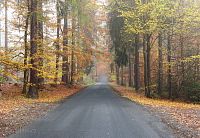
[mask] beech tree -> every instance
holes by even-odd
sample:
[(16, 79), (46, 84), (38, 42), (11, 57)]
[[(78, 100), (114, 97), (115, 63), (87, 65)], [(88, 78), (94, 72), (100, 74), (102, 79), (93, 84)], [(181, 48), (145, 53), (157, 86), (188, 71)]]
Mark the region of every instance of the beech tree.
[[(128, 49), (133, 46), (135, 51), (131, 54), (135, 56), (133, 61), (134, 65), (134, 86), (137, 91), (141, 88), (138, 85), (140, 80), (141, 87), (145, 89), (145, 95), (148, 97), (152, 97), (156, 95), (161, 96), (167, 91), (168, 98), (173, 99), (179, 97), (184, 97), (191, 100), (190, 96), (194, 94), (197, 100), (198, 94), (188, 88), (194, 86), (194, 84), (189, 83), (192, 78), (190, 78), (192, 74), (196, 74), (196, 66), (192, 66), (192, 63), (196, 64), (198, 56), (197, 52), (192, 52), (191, 48), (196, 51), (198, 51), (198, 47), (196, 44), (199, 32), (197, 28), (199, 28), (199, 2), (186, 0), (179, 1), (165, 0), (125, 0), (120, 1), (111, 1), (110, 24), (116, 24), (115, 18), (121, 18), (123, 23), (124, 24), (118, 24), (120, 29), (119, 34), (125, 37), (125, 41), (130, 41), (133, 43), (125, 47), (119, 43), (115, 44), (116, 38), (112, 36), (115, 29), (114, 27), (110, 27), (111, 33), (111, 37), (114, 48), (119, 44), (122, 48), (120, 49)], [(195, 87), (199, 87), (199, 80), (196, 79)], [(114, 17), (113, 11), (118, 14)], [(131, 40), (129, 36), (134, 36)], [(141, 51), (143, 51), (143, 55), (140, 55)], [(116, 78), (118, 83), (119, 77)], [(114, 55), (117, 55), (116, 51)], [(197, 78), (194, 75), (193, 78)]]
[[(90, 73), (93, 67), (93, 55), (95, 50), (91, 48), (94, 44), (94, 37), (91, 30), (92, 30), (96, 27), (95, 23), (91, 21), (96, 10), (94, 3), (90, 0), (85, 1), (75, 0), (40, 1), (34, 0), (9, 1), (5, 0), (3, 4), (4, 12), (11, 9), (15, 11), (12, 19), (9, 20), (8, 25), (9, 27), (7, 32), (9, 37), (4, 36), (8, 44), (5, 43), (4, 49), (0, 54), (0, 64), (6, 68), (2, 69), (1, 72), (6, 77), (14, 79), (17, 81), (21, 81), (21, 74), (19, 79), (15, 72), (19, 73), (23, 73), (23, 88), (22, 93), (30, 98), (38, 98), (39, 94), (39, 90), (43, 88), (43, 85), (53, 84), (53, 86), (61, 84), (68, 85), (66, 86), (75, 85), (80, 81), (83, 76)], [(9, 32), (12, 26), (13, 33)], [(54, 12), (58, 13), (55, 16)], [(6, 27), (7, 22), (4, 26)]]

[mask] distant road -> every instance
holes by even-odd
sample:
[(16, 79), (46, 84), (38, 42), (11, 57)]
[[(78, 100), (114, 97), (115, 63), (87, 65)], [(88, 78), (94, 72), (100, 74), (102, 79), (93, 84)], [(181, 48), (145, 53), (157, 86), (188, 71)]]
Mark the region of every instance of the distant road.
[(11, 136), (11, 138), (167, 138), (174, 137), (170, 131), (165, 124), (164, 124), (157, 118), (153, 116), (149, 113), (141, 106), (124, 98), (122, 98), (114, 93), (112, 89), (108, 85), (102, 84), (97, 84), (99, 85), (92, 86), (83, 90), (79, 93), (67, 100), (55, 110), (51, 112), (45, 117), (39, 120), (27, 127), (20, 131), (15, 135)]

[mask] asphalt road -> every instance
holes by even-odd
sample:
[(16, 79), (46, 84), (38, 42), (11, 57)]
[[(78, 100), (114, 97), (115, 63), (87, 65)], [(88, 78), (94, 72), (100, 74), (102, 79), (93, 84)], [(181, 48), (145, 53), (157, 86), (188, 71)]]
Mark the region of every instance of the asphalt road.
[(107, 85), (99, 84), (85, 89), (81, 92), (68, 99), (62, 104), (57, 108), (46, 116), (20, 131), (15, 135), (9, 136), (12, 138), (169, 138), (174, 136), (172, 134), (165, 124), (162, 123), (159, 118), (153, 116), (148, 112), (141, 106), (124, 98), (122, 98), (113, 92), (113, 90)]

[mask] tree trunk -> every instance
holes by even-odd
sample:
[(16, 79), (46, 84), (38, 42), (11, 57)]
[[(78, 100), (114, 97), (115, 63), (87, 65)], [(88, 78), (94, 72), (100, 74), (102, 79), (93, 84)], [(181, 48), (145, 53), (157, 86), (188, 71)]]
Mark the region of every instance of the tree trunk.
[(74, 53), (75, 39), (75, 22), (74, 9), (72, 11), (72, 46), (71, 61), (71, 85), (75, 84), (74, 83), (75, 68), (75, 57)]
[[(181, 73), (180, 71), (181, 80), (180, 84), (183, 85), (184, 84), (185, 74), (185, 66), (184, 62), (181, 62)], [(185, 59), (184, 58), (184, 39), (182, 35), (180, 35), (180, 40), (181, 54), (181, 60)], [(175, 91), (174, 94), (174, 96), (175, 94), (177, 98), (179, 94), (179, 92)]]
[(145, 35), (144, 36), (143, 41), (143, 45), (144, 61), (144, 76), (145, 92), (145, 96), (149, 98), (150, 98), (151, 90), (150, 86), (151, 84), (151, 75), (150, 60), (150, 49), (151, 49), (150, 45), (150, 41), (151, 35), (147, 34)]
[[(196, 65), (196, 78), (195, 79), (196, 81), (200, 79), (200, 65), (199, 67), (200, 63), (200, 59), (198, 58), (195, 65)], [(199, 55), (200, 53), (200, 46), (198, 42), (197, 47), (197, 55)]]
[(116, 79), (118, 86), (120, 83), (120, 76), (119, 78), (120, 72), (119, 67), (116, 63)]
[[(0, 29), (0, 47), (2, 47), (2, 30)], [(2, 22), (1, 24), (2, 20), (0, 17), (0, 28), (3, 28), (2, 27)], [(0, 13), (2, 9), (0, 7)]]
[(28, 32), (29, 22), (30, 14), (30, 10), (29, 5), (30, 7), (29, 0), (27, 0), (27, 7), (28, 11), (26, 19), (26, 22), (24, 36), (24, 48), (25, 46), (24, 53), (24, 66), (26, 67), (24, 71), (24, 74), (23, 87), (22, 93), (25, 94), (27, 94), (27, 87), (29, 75), (29, 69), (27, 69), (28, 61), (29, 48), (28, 43)]
[[(77, 45), (80, 49), (81, 47), (81, 27), (82, 15), (81, 17), (82, 9), (81, 0), (78, 0), (78, 2), (80, 6), (78, 9), (78, 15), (77, 30), (77, 37), (78, 37), (77, 41)], [(81, 72), (81, 67), (79, 62), (78, 55), (76, 58), (77, 64), (76, 62), (77, 66), (76, 70), (77, 74), (80, 72)], [(77, 82), (81, 82), (83, 80), (81, 78), (83, 77), (81, 76), (80, 75), (77, 81)]]
[(133, 86), (132, 75), (132, 66), (131, 57), (131, 53), (129, 51), (129, 61), (128, 59), (129, 63), (128, 66), (129, 64), (129, 76), (128, 74), (129, 78), (129, 87), (132, 87)]
[(43, 10), (42, 8), (43, 0), (39, 0), (38, 3), (38, 11), (37, 11), (39, 16), (37, 17), (39, 18), (38, 21), (38, 49), (39, 61), (39, 65), (38, 82), (40, 86), (43, 85), (44, 81), (43, 74), (43, 56), (44, 52), (43, 43), (43, 19), (44, 21), (43, 16)]
[(168, 36), (168, 40), (167, 49), (168, 57), (167, 55), (168, 67), (168, 95), (169, 99), (171, 99), (173, 95), (172, 92), (172, 77), (171, 62), (171, 38), (169, 33)]
[(57, 6), (56, 4), (57, 14), (57, 33), (56, 48), (56, 65), (55, 80), (54, 81), (56, 85), (58, 83), (58, 79), (59, 65), (59, 60), (60, 56), (59, 52), (60, 48), (60, 31), (61, 23), (61, 19), (59, 11), (59, 4), (58, 0), (57, 1)]
[(31, 64), (32, 66), (30, 70), (30, 85), (29, 90), (27, 94), (28, 97), (31, 98), (38, 98), (38, 81), (37, 72), (38, 74), (37, 69), (38, 68), (37, 61), (37, 57), (34, 56), (37, 54), (37, 46), (38, 48), (37, 39), (38, 39), (37, 34), (38, 30), (37, 26), (38, 28), (37, 9), (37, 0), (31, 0), (31, 5), (30, 10), (31, 20), (30, 37), (30, 52)]
[[(8, 56), (8, 0), (5, 0), (5, 4), (4, 2), (5, 6), (5, 56)], [(6, 64), (5, 66), (4, 71), (5, 72), (5, 76), (4, 77), (8, 79), (6, 73), (8, 72), (8, 68)]]
[(150, 97), (151, 91), (151, 58), (150, 60), (151, 55), (150, 50), (151, 50), (150, 41), (151, 35), (148, 34), (147, 37), (147, 61), (146, 59), (147, 63), (147, 86), (148, 88), (147, 97)]
[(146, 47), (146, 37), (144, 34), (143, 39), (143, 50), (144, 64), (144, 83), (145, 91), (145, 95), (146, 97), (148, 92), (147, 85), (147, 60)]
[(124, 83), (124, 69), (122, 64), (121, 69), (121, 84), (123, 87)]
[(64, 21), (63, 36), (63, 55), (64, 53), (63, 57), (62, 72), (62, 82), (65, 84), (69, 84), (69, 70), (68, 55), (68, 1), (66, 0), (65, 1)]
[(140, 69), (139, 64), (140, 60), (139, 57), (140, 59), (139, 54), (139, 35), (138, 33), (135, 37), (135, 57), (134, 72), (134, 81), (135, 89), (137, 92), (140, 88), (140, 70), (139, 67)]
[(158, 38), (158, 80), (157, 85), (158, 83), (157, 89), (159, 96), (162, 92), (163, 84), (163, 61), (162, 46), (162, 34), (161, 33), (157, 34), (159, 35)]

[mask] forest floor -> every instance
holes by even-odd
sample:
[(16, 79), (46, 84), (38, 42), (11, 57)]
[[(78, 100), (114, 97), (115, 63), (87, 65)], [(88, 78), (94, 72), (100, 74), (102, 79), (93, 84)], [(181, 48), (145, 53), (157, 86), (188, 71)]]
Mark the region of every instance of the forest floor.
[(142, 105), (149, 111), (154, 115), (159, 117), (160, 118), (161, 118), (164, 123), (168, 124), (168, 126), (172, 128), (177, 135), (177, 137), (191, 138), (191, 137), (195, 138), (199, 138), (200, 136), (200, 105), (198, 104), (192, 104), (175, 101), (166, 100), (162, 99), (150, 99), (145, 97), (143, 93), (136, 93), (133, 88), (116, 85), (117, 84), (112, 83), (111, 85), (113, 89), (117, 92), (122, 96)]
[(61, 85), (56, 87), (47, 86), (39, 93), (40, 97), (39, 99), (34, 100), (28, 99), (21, 95), (21, 86), (16, 86), (8, 84), (6, 85), (1, 86), (1, 92), (2, 94), (0, 98), (0, 138), (3, 138), (9, 135), (15, 133), (17, 129), (18, 130), (40, 117), (44, 116), (50, 111), (54, 109), (58, 106), (61, 101), (70, 96), (76, 93), (81, 89), (84, 87), (80, 86), (75, 86), (71, 88), (67, 88), (67, 87)]

